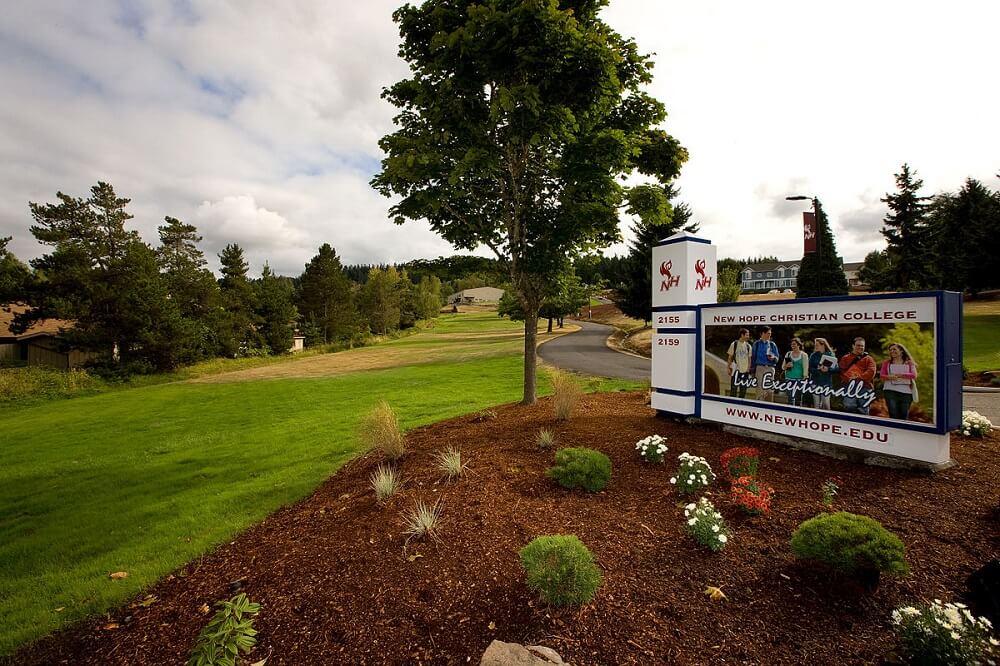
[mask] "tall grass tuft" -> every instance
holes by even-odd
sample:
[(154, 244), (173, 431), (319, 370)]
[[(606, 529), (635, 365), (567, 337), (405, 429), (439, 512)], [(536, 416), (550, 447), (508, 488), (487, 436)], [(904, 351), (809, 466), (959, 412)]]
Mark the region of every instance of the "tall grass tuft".
[(579, 384), (571, 374), (553, 369), (550, 373), (550, 379), (553, 391), (553, 402), (556, 419), (562, 421), (569, 420), (582, 394), (582, 391)]
[(415, 507), (406, 517), (406, 528), (403, 533), (407, 535), (406, 542), (413, 540), (418, 540), (428, 536), (437, 540), (437, 532), (443, 507), (439, 499), (433, 505), (429, 506), (419, 500)]
[(405, 453), (405, 437), (400, 427), (397, 415), (389, 404), (383, 400), (364, 416), (359, 426), (359, 437), (367, 450), (379, 450), (390, 460), (399, 460)]
[(370, 477), (370, 483), (375, 493), (377, 502), (381, 505), (389, 498), (396, 494), (401, 486), (400, 474), (392, 467), (380, 464), (375, 471)]
[(0, 403), (55, 399), (100, 390), (106, 386), (101, 379), (91, 375), (84, 369), (61, 370), (36, 366), (15, 368), (0, 368)]
[(438, 452), (435, 456), (436, 464), (439, 470), (447, 476), (448, 480), (453, 480), (462, 477), (467, 468), (467, 464), (463, 464), (460, 450), (450, 446), (447, 450)]
[(545, 429), (540, 429), (536, 436), (536, 444), (540, 450), (550, 450), (556, 445), (556, 437), (552, 431)]

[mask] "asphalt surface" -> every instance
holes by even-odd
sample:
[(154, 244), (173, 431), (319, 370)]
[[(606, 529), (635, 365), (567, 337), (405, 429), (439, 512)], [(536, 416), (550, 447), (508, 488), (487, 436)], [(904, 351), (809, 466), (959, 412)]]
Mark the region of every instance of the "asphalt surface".
[(543, 344), (538, 349), (538, 355), (546, 362), (557, 367), (586, 374), (604, 377), (637, 380), (650, 380), (650, 360), (622, 353), (609, 348), (606, 344), (606, 340), (614, 331), (614, 327), (573, 319), (574, 324), (581, 326), (580, 331), (561, 336)]
[(996, 392), (963, 392), (963, 410), (972, 410), (977, 412), (989, 419), (996, 426), (1000, 426), (1000, 393)]

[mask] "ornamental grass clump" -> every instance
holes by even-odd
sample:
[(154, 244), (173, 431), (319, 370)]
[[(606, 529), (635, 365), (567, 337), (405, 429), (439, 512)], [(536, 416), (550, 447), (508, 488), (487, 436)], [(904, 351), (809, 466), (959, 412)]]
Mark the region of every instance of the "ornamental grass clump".
[(847, 574), (875, 574), (886, 573), (904, 576), (909, 570), (905, 555), (905, 548), (900, 539), (872, 518), (845, 512), (821, 514), (802, 523), (792, 535), (791, 547), (796, 557), (825, 564), (838, 573)]
[(678, 458), (680, 465), (676, 476), (670, 479), (670, 483), (677, 486), (680, 493), (688, 495), (698, 492), (715, 481), (716, 477), (706, 459), (683, 452)]
[(235, 666), (239, 653), (249, 653), (255, 644), (257, 631), (253, 627), (254, 618), (259, 613), (261, 605), (250, 601), (244, 592), (227, 601), (217, 603), (219, 609), (200, 632), (187, 662), (187, 666)]
[(665, 443), (666, 439), (658, 435), (651, 435), (637, 442), (635, 447), (646, 462), (655, 463), (659, 464), (664, 462), (665, 458), (664, 454), (669, 450)]
[(771, 497), (775, 491), (772, 487), (761, 482), (753, 476), (742, 476), (733, 480), (730, 490), (730, 498), (735, 505), (749, 515), (763, 515), (770, 512)]
[(555, 434), (546, 429), (540, 429), (536, 436), (536, 444), (539, 449), (544, 450), (549, 450), (555, 447), (556, 441)]
[(990, 636), (992, 625), (986, 617), (975, 617), (965, 605), (960, 603), (944, 603), (935, 599), (932, 604), (915, 607), (907, 606), (892, 611), (892, 620), (902, 655), (908, 663), (920, 666), (988, 664), (1000, 659), (1000, 641)]
[(553, 369), (550, 373), (550, 379), (553, 391), (553, 405), (556, 419), (562, 421), (570, 419), (574, 410), (582, 395), (582, 390), (578, 382), (570, 374)]
[(991, 431), (993, 425), (989, 419), (975, 411), (971, 410), (966, 410), (962, 412), (962, 422), (960, 431), (964, 436), (982, 438)]
[(406, 526), (403, 533), (407, 536), (406, 543), (412, 540), (419, 540), (425, 537), (437, 538), (437, 532), (443, 507), (439, 499), (430, 507), (420, 500), (405, 518)]
[(375, 493), (377, 504), (383, 504), (389, 498), (396, 494), (401, 486), (401, 481), (400, 476), (396, 469), (389, 466), (380, 464), (370, 476), (370, 484)]
[(717, 512), (714, 506), (708, 499), (703, 497), (696, 503), (688, 504), (684, 510), (686, 521), (686, 529), (697, 542), (715, 552), (723, 550), (726, 546), (731, 534), (725, 523), (721, 513)]
[(522, 549), (519, 554), (525, 573), (528, 587), (539, 595), (543, 602), (555, 606), (579, 605), (590, 601), (601, 584), (602, 577), (590, 551), (575, 535), (547, 535), (537, 537)]
[(359, 437), (367, 450), (379, 450), (390, 460), (397, 460), (403, 457), (405, 450), (405, 439), (396, 414), (389, 404), (383, 400), (364, 416), (359, 427)]
[(451, 447), (434, 455), (438, 469), (446, 476), (449, 481), (462, 477), (467, 468), (467, 464), (463, 464), (460, 450)]
[(721, 454), (720, 461), (720, 466), (724, 474), (731, 480), (746, 476), (755, 477), (759, 466), (759, 450), (752, 447), (737, 447), (728, 449)]
[(609, 458), (604, 454), (596, 450), (580, 447), (559, 449), (555, 455), (555, 466), (547, 470), (546, 475), (555, 480), (563, 487), (568, 489), (583, 488), (590, 492), (597, 492), (603, 489), (610, 480), (612, 467)]

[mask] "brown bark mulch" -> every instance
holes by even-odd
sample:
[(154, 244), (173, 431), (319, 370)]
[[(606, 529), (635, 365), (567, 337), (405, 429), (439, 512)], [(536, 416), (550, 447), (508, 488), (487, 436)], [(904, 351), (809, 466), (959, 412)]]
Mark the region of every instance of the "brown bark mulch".
[[(969, 574), (997, 555), (1000, 539), (997, 520), (1000, 436), (979, 440), (953, 437), (952, 453), (960, 465), (937, 474), (870, 468), (725, 434), (711, 426), (688, 426), (655, 417), (640, 393), (619, 393), (585, 396), (571, 422), (555, 423), (547, 399), (534, 406), (509, 405), (497, 409), (495, 419), (462, 417), (410, 432), (402, 471), (406, 486), (385, 508), (377, 507), (367, 481), (380, 459), (376, 453), (353, 459), (304, 501), (288, 507), (147, 590), (158, 600), (147, 607), (129, 606), (46, 638), (15, 657), (18, 664), (182, 664), (207, 616), (198, 610), (241, 589), (264, 606), (255, 624), (261, 634), (252, 661), (268, 657), (268, 664), (476, 663), (492, 639), (550, 646), (572, 664), (878, 664), (894, 647), (889, 614), (895, 606), (934, 598), (957, 599)], [(875, 517), (905, 542), (912, 573), (901, 579), (886, 579), (870, 597), (817, 567), (796, 562), (787, 543), (797, 524), (821, 511), (819, 484), (832, 475), (845, 480), (834, 507)], [(728, 503), (722, 475), (709, 494), (734, 531), (728, 549), (716, 555), (700, 548), (683, 532), (684, 503), (668, 482), (681, 451), (706, 456), (716, 468), (722, 450), (752, 444), (761, 450), (760, 477), (777, 489), (771, 516), (746, 518)], [(603, 571), (604, 583), (591, 603), (581, 608), (548, 609), (526, 588), (517, 551), (538, 534), (574, 533), (589, 546)], [(544, 476), (554, 452), (537, 450), (534, 437), (542, 426), (555, 430), (560, 446), (589, 446), (605, 452), (614, 463), (611, 484), (599, 494), (565, 491)], [(402, 514), (418, 500), (444, 502), (439, 542), (404, 544)], [(434, 465), (433, 453), (447, 446), (459, 446), (471, 469), (459, 482), (444, 483)], [(651, 432), (667, 436), (670, 449), (665, 466), (645, 464), (632, 447)], [(704, 592), (707, 586), (721, 587), (728, 600), (713, 601)], [(110, 620), (122, 626), (113, 630), (102, 629)]]

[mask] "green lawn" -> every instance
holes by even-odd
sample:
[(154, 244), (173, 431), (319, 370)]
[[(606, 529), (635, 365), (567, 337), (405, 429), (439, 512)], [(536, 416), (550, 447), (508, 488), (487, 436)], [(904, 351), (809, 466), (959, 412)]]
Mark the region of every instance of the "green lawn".
[[(416, 349), (453, 344), (455, 336), (472, 339), (481, 333), (484, 356), (436, 363), (421, 362), (422, 354), (408, 355), (410, 365), (329, 377), (204, 384), (180, 383), (149, 386), (0, 411), (3, 459), (0, 465), (0, 656), (67, 623), (117, 606), (159, 578), (257, 522), (282, 505), (303, 497), (358, 451), (353, 429), (359, 417), (383, 397), (397, 409), (404, 427), (410, 428), (519, 399), (521, 391), (519, 341), (508, 336), (516, 326), (490, 315), (464, 315), (441, 319), (430, 332), (389, 343)], [(593, 380), (588, 390), (638, 389), (638, 384)], [(127, 570), (127, 579), (112, 582), (108, 573)]]
[(974, 372), (1000, 369), (1000, 314), (979, 314), (971, 315), (967, 314), (964, 318), (964, 337), (963, 362), (967, 369)]

